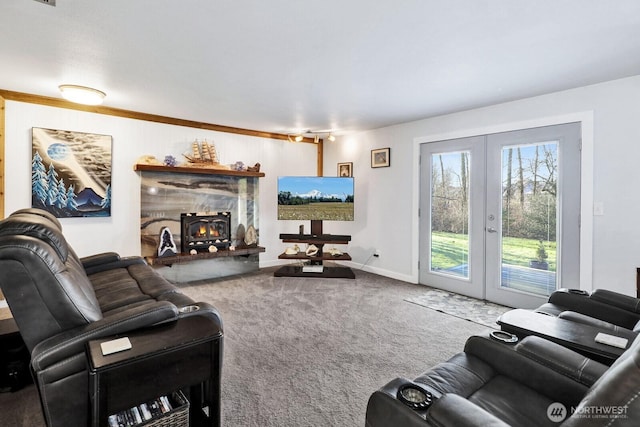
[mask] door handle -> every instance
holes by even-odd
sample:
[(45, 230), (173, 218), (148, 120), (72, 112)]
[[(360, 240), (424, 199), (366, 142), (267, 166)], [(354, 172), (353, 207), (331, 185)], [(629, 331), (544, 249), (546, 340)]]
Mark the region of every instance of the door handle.
[(488, 227), (487, 230), (489, 233), (496, 233), (497, 231), (497, 229), (490, 227)]

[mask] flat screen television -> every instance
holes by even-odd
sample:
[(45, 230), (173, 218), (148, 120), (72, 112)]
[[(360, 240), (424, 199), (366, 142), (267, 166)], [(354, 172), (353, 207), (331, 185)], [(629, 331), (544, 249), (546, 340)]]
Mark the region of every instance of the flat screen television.
[(278, 177), (278, 212), (277, 216), (279, 220), (315, 220), (338, 221), (354, 221), (354, 179), (350, 177), (315, 177), (293, 176)]

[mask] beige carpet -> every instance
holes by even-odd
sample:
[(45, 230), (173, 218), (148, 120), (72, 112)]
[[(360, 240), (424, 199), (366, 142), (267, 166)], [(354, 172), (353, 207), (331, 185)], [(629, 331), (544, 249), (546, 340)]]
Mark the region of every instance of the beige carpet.
[(223, 426), (363, 426), (368, 398), (373, 391), (397, 376), (415, 377), (431, 366), (461, 351), (468, 336), (487, 329), (482, 326), (409, 303), (405, 299), (420, 296), (426, 288), (356, 270), (356, 280), (335, 279), (275, 278), (266, 271), (252, 277), (246, 276), (201, 286), (184, 287), (183, 291), (197, 300), (212, 301), (219, 309), (225, 322), (225, 358), (223, 382)]

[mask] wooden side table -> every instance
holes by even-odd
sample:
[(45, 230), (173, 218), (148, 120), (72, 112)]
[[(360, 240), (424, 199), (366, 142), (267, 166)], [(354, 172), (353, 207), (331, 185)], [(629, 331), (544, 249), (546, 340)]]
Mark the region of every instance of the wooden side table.
[(99, 344), (122, 336), (89, 341), (86, 346), (89, 363), (89, 384), (91, 411), (91, 427), (108, 427), (108, 416), (181, 389), (190, 401), (189, 418), (191, 426), (220, 426), (220, 377), (222, 354), (222, 331), (215, 320), (203, 315), (182, 318), (177, 321), (124, 335), (128, 337), (132, 345), (132, 349), (104, 356)]

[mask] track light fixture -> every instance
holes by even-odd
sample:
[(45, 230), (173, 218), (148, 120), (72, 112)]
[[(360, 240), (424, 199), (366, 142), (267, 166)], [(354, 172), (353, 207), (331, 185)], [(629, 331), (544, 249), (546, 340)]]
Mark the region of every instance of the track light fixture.
[(287, 137), (290, 143), (291, 142), (301, 142), (304, 138), (303, 134), (288, 134)]
[[(293, 134), (289, 134), (287, 135), (289, 142), (299, 142), (303, 141), (304, 137), (307, 136), (313, 137), (313, 142), (317, 144), (320, 142), (320, 136), (328, 131), (318, 131), (306, 130), (299, 133)], [(326, 139), (332, 142), (336, 139), (334, 135), (330, 132), (329, 132)]]

